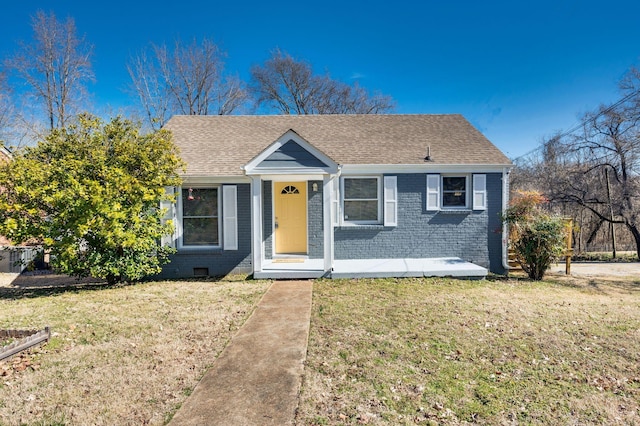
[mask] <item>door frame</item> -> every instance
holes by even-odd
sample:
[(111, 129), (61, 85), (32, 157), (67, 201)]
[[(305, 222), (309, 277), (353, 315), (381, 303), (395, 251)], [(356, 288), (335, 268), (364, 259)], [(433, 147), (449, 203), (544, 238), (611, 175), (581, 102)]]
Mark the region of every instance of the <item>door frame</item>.
[[(271, 191), (272, 195), (271, 206), (272, 206), (271, 213), (272, 246), (272, 258), (285, 258), (289, 257), (302, 258), (307, 258), (309, 251), (309, 214), (308, 207), (309, 201), (308, 199), (309, 195), (308, 180), (271, 180)], [(306, 245), (304, 253), (278, 253), (276, 250), (276, 231), (275, 224), (276, 210), (275, 201), (277, 194), (275, 189), (276, 183), (281, 184), (285, 183), (292, 184), (303, 184), (305, 187), (305, 200), (304, 198), (306, 222), (305, 224), (306, 230)]]

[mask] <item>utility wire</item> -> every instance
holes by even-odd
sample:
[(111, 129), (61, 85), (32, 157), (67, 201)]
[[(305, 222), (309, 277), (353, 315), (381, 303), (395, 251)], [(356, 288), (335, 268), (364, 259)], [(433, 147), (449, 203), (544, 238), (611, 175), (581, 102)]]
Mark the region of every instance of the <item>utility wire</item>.
[[(574, 126), (558, 135), (554, 136), (554, 139), (560, 139), (571, 134), (577, 130), (581, 128), (590, 121), (594, 121), (601, 116), (611, 111), (615, 108), (622, 104), (634, 96), (640, 93), (640, 88), (633, 91), (598, 113), (594, 116), (586, 119), (580, 122)], [(516, 162), (522, 158), (527, 157), (532, 154), (543, 149), (544, 145), (540, 145), (532, 150), (513, 159), (514, 162)]]

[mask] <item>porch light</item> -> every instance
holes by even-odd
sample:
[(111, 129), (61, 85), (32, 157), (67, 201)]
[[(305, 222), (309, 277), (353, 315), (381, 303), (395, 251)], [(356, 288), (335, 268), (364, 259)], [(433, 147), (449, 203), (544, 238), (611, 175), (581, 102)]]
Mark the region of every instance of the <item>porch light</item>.
[(313, 192), (318, 192), (318, 185), (315, 181), (313, 184), (312, 182), (312, 188)]

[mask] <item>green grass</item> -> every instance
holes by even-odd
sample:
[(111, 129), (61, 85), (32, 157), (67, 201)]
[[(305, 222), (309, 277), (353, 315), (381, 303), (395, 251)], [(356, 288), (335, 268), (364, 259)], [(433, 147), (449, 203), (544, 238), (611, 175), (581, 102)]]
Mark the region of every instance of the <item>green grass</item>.
[(465, 281), (434, 279), (406, 279), (402, 280), (366, 280), (318, 281), (314, 286), (314, 300), (308, 357), (298, 417), (298, 424), (413, 424), (419, 422), (438, 424), (640, 424), (639, 402), (640, 398), (640, 289), (594, 288), (574, 284), (532, 283), (525, 281)]
[[(640, 424), (640, 284), (630, 281), (562, 278), (555, 282), (534, 283), (526, 280), (465, 281), (446, 279), (320, 280), (315, 282), (309, 346), (296, 423), (302, 425), (374, 424), (383, 425), (424, 424)], [(237, 329), (242, 325), (270, 283), (235, 281), (191, 281), (183, 282), (152, 282), (122, 287), (91, 287), (76, 289), (35, 289), (0, 292), (0, 328), (37, 329), (50, 324), (54, 334), (49, 343), (29, 356), (32, 367), (20, 371), (11, 369), (11, 363), (0, 363), (0, 372), (10, 373), (0, 378), (0, 425), (37, 424), (163, 424), (169, 420)]]
[(202, 376), (246, 319), (270, 283), (263, 281), (194, 281), (149, 282), (119, 287), (101, 286), (41, 288), (32, 289), (0, 288), (0, 328), (40, 329), (47, 325), (51, 326), (52, 338), (46, 345), (0, 363), (0, 425), (15, 425), (164, 424), (188, 396)]
[(617, 252), (616, 257), (617, 258), (613, 258), (612, 252), (592, 252), (576, 253), (572, 256), (572, 260), (578, 262), (610, 262), (625, 263), (638, 262), (638, 257), (636, 252), (630, 251), (625, 252)]

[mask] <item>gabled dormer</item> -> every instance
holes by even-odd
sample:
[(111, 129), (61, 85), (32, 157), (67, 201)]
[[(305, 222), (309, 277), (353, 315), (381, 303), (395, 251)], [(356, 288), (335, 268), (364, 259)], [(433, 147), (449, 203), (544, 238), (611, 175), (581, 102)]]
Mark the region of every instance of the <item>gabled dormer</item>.
[(335, 174), (338, 170), (338, 164), (328, 156), (308, 142), (294, 131), (290, 129), (243, 167), (246, 175), (256, 175), (276, 173), (281, 174)]

